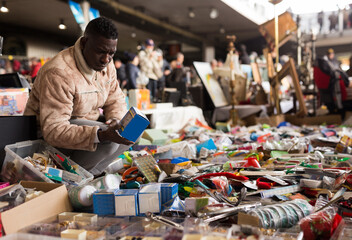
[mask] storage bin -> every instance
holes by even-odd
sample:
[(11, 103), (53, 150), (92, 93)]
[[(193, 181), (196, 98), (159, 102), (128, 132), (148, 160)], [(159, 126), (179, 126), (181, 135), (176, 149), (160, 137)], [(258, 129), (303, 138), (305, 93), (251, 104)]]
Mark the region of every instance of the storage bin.
[(25, 141), (5, 146), (5, 150), (6, 154), (2, 168), (1, 174), (3, 179), (12, 183), (18, 182), (22, 180), (43, 181), (51, 183), (54, 182), (43, 174), (41, 171), (37, 169), (31, 164), (23, 159), (28, 156), (32, 157), (34, 153), (41, 153), (46, 150), (56, 153), (67, 159), (71, 165), (78, 165), (78, 171), (83, 180), (75, 184), (81, 185), (85, 184), (93, 179), (93, 175), (70, 159), (58, 150), (48, 144), (42, 140), (36, 140), (32, 141)]
[(13, 233), (15, 234), (11, 234), (4, 236), (6, 237), (2, 237), (3, 240), (58, 240), (62, 239), (62, 238), (50, 236), (37, 235), (33, 234), (25, 233)]

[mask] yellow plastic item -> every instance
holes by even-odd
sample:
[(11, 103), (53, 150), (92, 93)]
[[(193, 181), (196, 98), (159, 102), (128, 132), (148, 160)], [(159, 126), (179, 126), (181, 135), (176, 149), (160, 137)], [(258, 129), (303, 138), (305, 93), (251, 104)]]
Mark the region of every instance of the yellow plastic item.
[(182, 167), (187, 165), (192, 162), (190, 161), (184, 161), (186, 162), (178, 163), (177, 165)]

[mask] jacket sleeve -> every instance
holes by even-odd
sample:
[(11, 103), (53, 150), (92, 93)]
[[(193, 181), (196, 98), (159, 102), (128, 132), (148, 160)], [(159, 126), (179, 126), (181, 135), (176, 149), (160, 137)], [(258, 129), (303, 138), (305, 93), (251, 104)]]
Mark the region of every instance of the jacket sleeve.
[(70, 76), (66, 76), (64, 70), (52, 69), (41, 76), (40, 93), (41, 91), (40, 100), (40, 124), (44, 139), (51, 145), (62, 148), (95, 151), (97, 146), (94, 142), (98, 128), (98, 126), (79, 126), (70, 124), (71, 115), (73, 108), (73, 102), (75, 90), (74, 82)]
[(136, 89), (137, 87), (136, 80), (138, 76), (138, 74), (137, 69), (136, 71), (132, 64), (128, 64), (126, 65), (126, 69), (127, 77), (129, 82), (128, 84), (131, 90), (132, 89)]
[(153, 71), (158, 78), (158, 79), (162, 77), (163, 75), (163, 74), (161, 70), (161, 64), (155, 59), (151, 59), (153, 66)]
[(140, 73), (140, 70), (138, 68), (137, 66), (133, 72), (135, 73), (133, 73), (131, 85), (133, 89), (137, 89), (138, 88), (137, 83), (137, 79)]
[(125, 96), (120, 87), (118, 82), (116, 78), (116, 69), (113, 67), (111, 67), (108, 73), (110, 77), (110, 90), (106, 101), (103, 107), (104, 114), (107, 121), (108, 120), (114, 118), (121, 120), (124, 115), (126, 114), (127, 110), (127, 105), (125, 100)]
[(143, 72), (147, 73), (148, 71), (148, 63), (149, 59), (147, 54), (144, 50), (140, 51), (138, 57), (139, 55), (140, 63), (140, 70)]

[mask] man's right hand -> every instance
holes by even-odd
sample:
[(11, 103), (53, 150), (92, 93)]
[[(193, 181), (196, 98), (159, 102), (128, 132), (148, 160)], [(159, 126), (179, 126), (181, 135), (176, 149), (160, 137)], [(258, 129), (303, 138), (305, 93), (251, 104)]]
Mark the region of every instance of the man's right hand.
[(115, 120), (110, 120), (108, 124), (109, 125), (108, 129), (104, 130), (99, 130), (98, 133), (98, 137), (100, 142), (111, 141), (119, 144), (128, 145), (134, 144), (134, 142), (130, 141), (125, 138), (123, 138), (118, 132), (119, 127), (120, 129), (120, 124)]

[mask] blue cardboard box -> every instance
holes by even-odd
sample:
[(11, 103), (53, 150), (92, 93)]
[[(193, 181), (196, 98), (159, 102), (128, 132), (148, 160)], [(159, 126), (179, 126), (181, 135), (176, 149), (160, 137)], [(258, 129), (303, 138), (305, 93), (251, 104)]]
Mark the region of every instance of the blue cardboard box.
[(121, 136), (131, 141), (136, 142), (138, 138), (139, 138), (150, 123), (148, 119), (141, 111), (134, 107), (131, 107), (130, 109), (120, 121), (121, 127), (118, 131)]
[(139, 190), (135, 189), (119, 189), (115, 191), (115, 215), (118, 216), (136, 216), (139, 214), (138, 199), (138, 194)]
[(173, 202), (178, 195), (178, 184), (176, 183), (161, 183), (161, 202), (162, 208), (166, 208), (172, 205)]
[(99, 216), (114, 215), (115, 215), (115, 197), (113, 192), (107, 192), (103, 190), (104, 191), (100, 191), (93, 193), (93, 212)]

